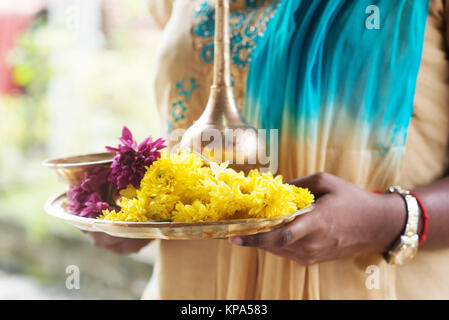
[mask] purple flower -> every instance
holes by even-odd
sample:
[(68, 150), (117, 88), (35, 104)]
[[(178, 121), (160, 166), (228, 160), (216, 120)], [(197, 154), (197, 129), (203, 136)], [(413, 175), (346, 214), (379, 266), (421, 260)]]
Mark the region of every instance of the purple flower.
[(110, 210), (112, 209), (110, 205), (106, 202), (103, 202), (102, 198), (98, 192), (95, 192), (90, 195), (85, 203), (84, 210), (83, 208), (79, 215), (85, 217), (92, 218), (96, 218), (100, 213), (101, 215), (102, 211), (107, 209)]
[(152, 163), (160, 157), (160, 150), (166, 147), (162, 138), (153, 141), (151, 136), (138, 145), (132, 134), (128, 128), (125, 125), (122, 130), (122, 136), (119, 140), (123, 144), (119, 144), (118, 148), (106, 147), (106, 150), (117, 153), (111, 166), (112, 171), (108, 179), (113, 185), (116, 190), (121, 190), (125, 188), (130, 184), (136, 189), (140, 189), (140, 183), (146, 171), (146, 167), (150, 166)]
[(99, 188), (105, 185), (108, 181), (108, 177), (111, 171), (109, 168), (102, 168), (96, 167), (91, 170), (90, 173), (85, 172), (84, 174), (84, 178), (80, 186), (83, 190), (90, 192), (98, 191)]
[(76, 215), (86, 217), (94, 218), (103, 212), (101, 210), (107, 209), (111, 209), (111, 207), (108, 203), (104, 202), (100, 193), (107, 193), (108, 177), (110, 173), (110, 169), (104, 168), (95, 168), (89, 173), (84, 173), (83, 181), (78, 186), (71, 186), (67, 194), (67, 195), (70, 200), (68, 206), (70, 213)]

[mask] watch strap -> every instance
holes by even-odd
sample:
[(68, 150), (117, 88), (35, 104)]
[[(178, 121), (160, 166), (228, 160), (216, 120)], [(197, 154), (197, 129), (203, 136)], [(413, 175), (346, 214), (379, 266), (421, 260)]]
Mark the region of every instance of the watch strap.
[(388, 192), (400, 194), (405, 201), (407, 213), (407, 221), (402, 235), (397, 240), (391, 249), (385, 255), (388, 262), (394, 264), (402, 264), (411, 260), (416, 255), (419, 241), (418, 231), (419, 217), (420, 211), (418, 201), (408, 190), (404, 190), (398, 186), (394, 186), (389, 188)]

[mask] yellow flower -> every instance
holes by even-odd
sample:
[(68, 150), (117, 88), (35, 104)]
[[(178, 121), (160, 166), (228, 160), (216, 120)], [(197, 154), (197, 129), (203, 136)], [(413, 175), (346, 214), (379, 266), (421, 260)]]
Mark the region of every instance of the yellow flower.
[(119, 192), (122, 197), (129, 198), (135, 198), (137, 195), (137, 191), (134, 187), (133, 185), (129, 184), (126, 188), (119, 191)]
[(151, 220), (169, 220), (177, 222), (213, 221), (220, 220), (254, 218), (278, 218), (306, 207), (314, 202), (314, 197), (309, 190), (283, 183), (281, 175), (275, 177), (268, 173), (261, 173), (257, 170), (252, 170), (247, 176), (228, 167), (228, 163), (219, 164), (211, 162), (209, 167), (205, 166), (201, 157), (197, 154), (185, 151), (170, 154), (166, 150), (161, 157), (148, 168), (142, 180), (139, 191), (129, 187), (122, 191), (120, 200), (121, 208), (120, 212), (104, 210), (99, 219), (118, 221), (134, 221), (139, 222)]

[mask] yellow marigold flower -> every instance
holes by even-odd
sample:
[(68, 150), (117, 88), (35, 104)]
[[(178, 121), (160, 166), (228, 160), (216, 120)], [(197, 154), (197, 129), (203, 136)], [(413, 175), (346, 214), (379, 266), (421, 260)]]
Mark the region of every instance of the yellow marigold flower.
[(170, 154), (166, 151), (147, 170), (141, 182), (139, 190), (129, 187), (122, 191), (120, 200), (121, 208), (120, 212), (104, 210), (99, 219), (118, 221), (129, 221), (168, 220), (179, 222), (211, 221), (233, 219), (258, 218), (278, 218), (306, 207), (314, 202), (314, 197), (309, 190), (283, 183), (281, 175), (274, 177), (269, 173), (261, 173), (257, 170), (252, 170), (246, 177), (242, 171), (238, 173), (232, 169), (228, 168), (228, 163), (219, 164), (211, 162), (209, 167), (204, 165), (202, 158), (197, 154), (185, 151)]
[(123, 197), (128, 198), (135, 198), (137, 195), (137, 191), (130, 183), (126, 188), (119, 191), (120, 195)]

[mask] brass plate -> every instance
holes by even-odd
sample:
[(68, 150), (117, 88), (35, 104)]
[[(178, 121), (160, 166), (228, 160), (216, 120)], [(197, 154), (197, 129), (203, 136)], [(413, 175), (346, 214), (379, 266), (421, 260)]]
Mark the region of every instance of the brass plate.
[(189, 223), (159, 221), (135, 222), (110, 221), (80, 217), (68, 213), (67, 205), (68, 199), (65, 192), (54, 196), (47, 200), (45, 207), (46, 212), (51, 215), (69, 223), (84, 231), (97, 232), (103, 232), (116, 237), (140, 239), (162, 239), (183, 240), (225, 238), (235, 236), (249, 235), (266, 232), (270, 231), (283, 224), (289, 223), (298, 216), (307, 213), (313, 209), (313, 205), (305, 208), (299, 211), (278, 219), (249, 219), (218, 221), (199, 222)]

